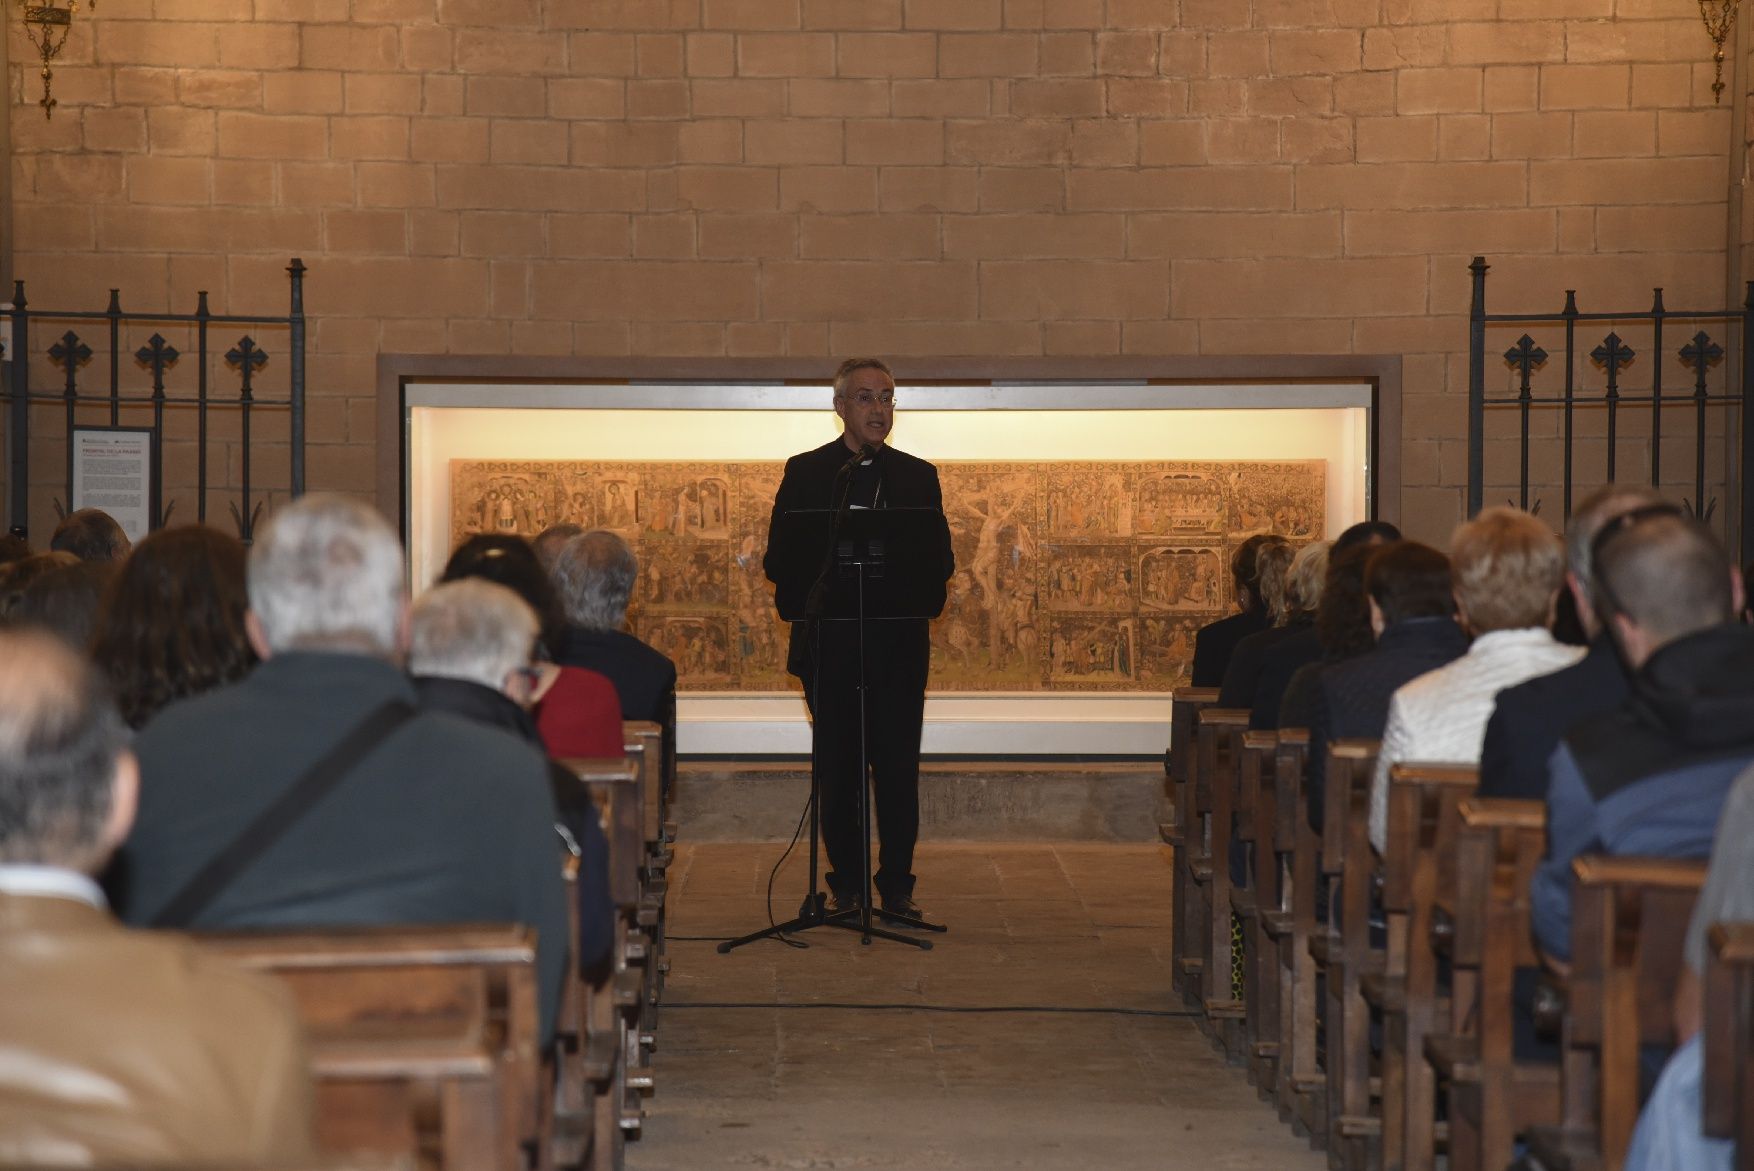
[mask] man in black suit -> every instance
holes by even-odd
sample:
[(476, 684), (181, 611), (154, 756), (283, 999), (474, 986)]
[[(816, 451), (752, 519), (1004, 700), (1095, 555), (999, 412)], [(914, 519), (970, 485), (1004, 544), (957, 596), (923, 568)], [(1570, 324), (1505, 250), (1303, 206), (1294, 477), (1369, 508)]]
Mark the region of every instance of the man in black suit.
[[(870, 358), (844, 361), (835, 375), (834, 406), (845, 427), (841, 438), (789, 459), (774, 505), (764, 570), (778, 585), (785, 566), (796, 563), (795, 550), (774, 548), (779, 516), (797, 509), (824, 510), (846, 505), (851, 508), (927, 508), (942, 511), (942, 494), (935, 466), (886, 445), (894, 418), (894, 380), (886, 364)], [(865, 643), (867, 744), (880, 849), (875, 884), (883, 908), (892, 914), (921, 919), (922, 913), (913, 898), (912, 858), (918, 830), (918, 773), (924, 698), (929, 662), (927, 619), (881, 620)], [(836, 911), (858, 908), (864, 889), (859, 816), (859, 648), (856, 622), (793, 623), (787, 670), (801, 680), (815, 725), (823, 836), (830, 868), (827, 878)], [(955, 568), (948, 528), (940, 519), (942, 564), (932, 569), (938, 580), (947, 581)]]

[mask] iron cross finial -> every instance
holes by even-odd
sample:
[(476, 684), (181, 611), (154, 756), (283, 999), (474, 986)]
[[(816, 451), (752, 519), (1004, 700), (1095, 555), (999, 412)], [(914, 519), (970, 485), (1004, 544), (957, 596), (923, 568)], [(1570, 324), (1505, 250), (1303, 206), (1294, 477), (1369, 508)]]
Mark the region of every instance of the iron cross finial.
[(251, 393), (254, 373), (264, 367), (268, 360), (268, 354), (259, 348), (250, 336), (246, 335), (225, 355), (226, 362), (240, 370), (243, 397), (248, 398)]
[(1531, 372), (1544, 364), (1548, 356), (1547, 352), (1535, 343), (1531, 337), (1525, 333), (1518, 342), (1504, 353), (1505, 360), (1519, 371), (1521, 393), (1526, 395), (1530, 388)]
[(145, 345), (136, 351), (135, 358), (143, 365), (150, 366), (153, 376), (153, 389), (155, 397), (161, 397), (164, 389), (163, 375), (165, 370), (176, 363), (180, 356), (179, 351), (171, 345), (158, 333), (154, 333)]

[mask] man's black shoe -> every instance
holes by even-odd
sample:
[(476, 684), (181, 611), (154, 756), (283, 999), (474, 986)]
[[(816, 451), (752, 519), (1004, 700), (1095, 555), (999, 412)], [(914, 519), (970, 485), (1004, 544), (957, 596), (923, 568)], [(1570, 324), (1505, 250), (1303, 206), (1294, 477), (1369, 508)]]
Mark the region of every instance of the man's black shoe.
[(901, 896), (899, 897), (886, 897), (881, 900), (881, 906), (885, 913), (905, 920), (924, 921), (925, 913), (911, 897)]
[(862, 894), (856, 891), (848, 893), (833, 893), (830, 898), (829, 909), (829, 914), (834, 915), (858, 912), (863, 906)]

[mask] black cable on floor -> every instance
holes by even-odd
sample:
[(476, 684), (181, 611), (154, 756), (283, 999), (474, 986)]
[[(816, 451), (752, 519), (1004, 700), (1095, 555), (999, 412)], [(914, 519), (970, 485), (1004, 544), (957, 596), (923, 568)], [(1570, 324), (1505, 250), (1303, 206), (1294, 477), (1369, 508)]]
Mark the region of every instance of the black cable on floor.
[(665, 1000), (662, 1007), (682, 1009), (815, 1009), (931, 1012), (949, 1014), (1048, 1014), (1132, 1016), (1173, 1019), (1187, 1019), (1202, 1015), (1189, 1010), (1158, 1010), (1129, 1007), (1015, 1005), (967, 1006), (908, 1003), (784, 1002), (710, 1002)]

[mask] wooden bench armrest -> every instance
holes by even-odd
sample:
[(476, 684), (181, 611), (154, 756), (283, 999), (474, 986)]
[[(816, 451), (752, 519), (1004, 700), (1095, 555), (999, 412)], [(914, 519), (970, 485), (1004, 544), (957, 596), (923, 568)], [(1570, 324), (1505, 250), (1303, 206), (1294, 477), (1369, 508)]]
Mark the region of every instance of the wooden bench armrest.
[(1172, 693), (1172, 702), (1209, 705), (1216, 702), (1220, 693), (1220, 689), (1205, 687), (1185, 687), (1175, 689)]
[(1209, 707), (1199, 711), (1197, 719), (1202, 726), (1223, 727), (1238, 727), (1246, 729), (1251, 713), (1249, 709), (1237, 708), (1215, 708)]
[(324, 929), (207, 931), (193, 936), (204, 949), (221, 952), (234, 962), (252, 967), (272, 967), (280, 970), (384, 967), (535, 962), (535, 930), (519, 924), (480, 923), (407, 926), (342, 926)]
[(1477, 764), (1465, 762), (1444, 762), (1402, 761), (1390, 767), (1390, 784), (1428, 784), (1459, 787), (1477, 788), (1479, 776)]
[(1707, 864), (1702, 860), (1683, 860), (1657, 857), (1586, 855), (1575, 858), (1572, 869), (1578, 884), (1586, 886), (1625, 885), (1674, 890), (1699, 889), (1703, 887)]
[(1544, 829), (1546, 822), (1546, 806), (1544, 801), (1521, 799), (1471, 797), (1464, 800), (1459, 808), (1463, 825), (1471, 829)]
[(1273, 730), (1249, 729), (1243, 733), (1242, 744), (1245, 749), (1263, 752), (1273, 750), (1278, 742), (1278, 733)]

